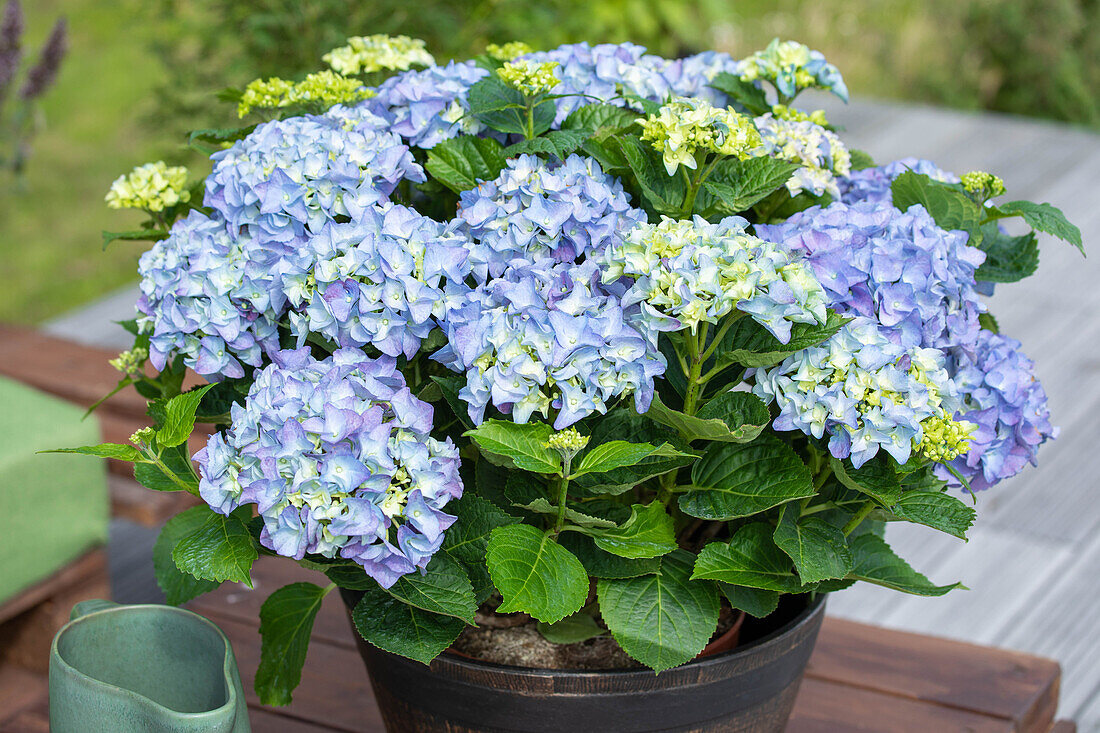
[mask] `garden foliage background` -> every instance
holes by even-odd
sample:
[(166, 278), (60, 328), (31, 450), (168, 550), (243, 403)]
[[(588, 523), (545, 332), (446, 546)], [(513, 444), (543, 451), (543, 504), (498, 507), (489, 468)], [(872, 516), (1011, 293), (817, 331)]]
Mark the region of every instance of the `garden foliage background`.
[(842, 70), (849, 87), (858, 95), (1023, 114), (1100, 127), (1100, 0), (737, 0), (411, 0), (111, 0), (31, 0), (25, 3), (28, 49), (37, 49), (58, 15), (68, 16), (71, 46), (57, 85), (42, 104), (42, 125), (23, 186), (0, 178), (0, 251), (6, 266), (6, 297), (0, 299), (0, 320), (34, 324), (136, 279), (136, 259), (148, 243), (117, 242), (101, 253), (98, 231), (134, 228), (125, 213), (108, 211), (101, 199), (115, 176), (151, 159), (193, 165), (197, 176), (205, 176), (204, 160), (184, 145), (186, 129), (233, 125), (233, 106), (219, 103), (213, 94), (223, 86), (240, 86), (259, 76), (293, 77), (321, 67), (320, 56), (350, 35), (386, 32), (423, 37), (438, 60), (480, 52), (489, 41), (525, 40), (537, 49), (575, 41), (634, 41), (670, 57), (712, 48), (746, 56), (776, 36), (797, 39), (821, 51)]

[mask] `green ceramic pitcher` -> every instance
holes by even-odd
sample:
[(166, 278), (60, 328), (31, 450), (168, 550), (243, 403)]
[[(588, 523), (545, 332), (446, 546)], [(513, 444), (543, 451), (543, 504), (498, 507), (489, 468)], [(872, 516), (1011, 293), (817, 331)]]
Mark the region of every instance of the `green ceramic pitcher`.
[(70, 620), (53, 639), (49, 668), (50, 727), (52, 733), (115, 733), (127, 730), (154, 733), (250, 733), (247, 709), (234, 655), (227, 637), (212, 622), (187, 610), (161, 605), (122, 605), (94, 599), (75, 605)]

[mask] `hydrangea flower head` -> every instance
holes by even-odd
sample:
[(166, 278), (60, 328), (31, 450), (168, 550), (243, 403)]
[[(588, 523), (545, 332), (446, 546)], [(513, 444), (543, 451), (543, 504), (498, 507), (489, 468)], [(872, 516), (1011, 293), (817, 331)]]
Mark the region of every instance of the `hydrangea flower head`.
[(723, 108), (729, 105), (729, 99), (726, 94), (710, 86), (712, 81), (721, 73), (739, 74), (741, 62), (734, 59), (726, 52), (707, 51), (672, 61), (662, 73), (668, 81), (672, 96), (702, 99), (716, 107)]
[(792, 323), (826, 322), (825, 293), (807, 265), (792, 258), (780, 248), (746, 233), (746, 220), (731, 216), (714, 225), (697, 216), (692, 220), (679, 221), (664, 217), (659, 224), (640, 223), (620, 241), (613, 242), (602, 254), (603, 280), (609, 283), (624, 278), (630, 285), (623, 299), (624, 306), (640, 304), (645, 322), (655, 331), (695, 330), (701, 322), (714, 323), (737, 308), (749, 314), (785, 343), (789, 340)]
[(425, 41), (402, 35), (394, 36), (377, 34), (369, 36), (348, 37), (346, 46), (336, 48), (325, 54), (322, 58), (338, 74), (352, 76), (386, 70), (407, 70), (414, 66), (435, 66), (435, 60), (427, 50)]
[(497, 74), (504, 82), (529, 97), (548, 92), (561, 82), (554, 73), (559, 63), (554, 61), (537, 62), (525, 59), (514, 61), (507, 61), (497, 70)]
[(352, 104), (374, 96), (375, 92), (363, 86), (361, 82), (326, 70), (308, 75), (302, 82), (294, 83), (275, 77), (267, 79), (257, 79), (247, 85), (238, 104), (238, 115), (243, 118), (254, 109), (270, 109), (301, 105), (316, 105), (326, 109), (337, 104)]
[(772, 114), (777, 119), (802, 122), (807, 121), (826, 128), (829, 124), (823, 109), (819, 109), (811, 112), (807, 112), (790, 106), (780, 104), (772, 105)]
[(428, 149), (460, 133), (477, 134), (482, 129), (479, 123), (467, 115), (466, 96), (471, 86), (491, 72), (472, 62), (452, 62), (444, 66), (432, 66), (426, 69), (406, 71), (388, 79), (377, 88), (377, 96), (367, 102), (370, 110), (387, 120), (391, 129), (405, 139), (410, 146)]
[(949, 183), (960, 183), (959, 178), (948, 172), (942, 170), (930, 161), (909, 157), (884, 165), (851, 172), (839, 180), (842, 201), (847, 204), (854, 204), (864, 201), (892, 204), (892, 183), (898, 176), (907, 171), (927, 175), (934, 180)]
[(819, 196), (826, 194), (834, 198), (841, 197), (837, 177), (850, 174), (851, 159), (847, 148), (836, 134), (804, 115), (792, 115), (786, 107), (782, 117), (772, 112), (756, 118), (754, 122), (762, 142), (761, 149), (763, 153), (801, 165), (785, 184), (793, 197), (804, 190)]
[(254, 504), (264, 523), (259, 542), (280, 555), (301, 559), (308, 553), (354, 560), (385, 588), (407, 573), (426, 567), (455, 518), (443, 512), (447, 502), (462, 495), (458, 451), (449, 439), (441, 442), (431, 437), (433, 408), (413, 396), (392, 358), (368, 359), (358, 350), (341, 350), (320, 362), (303, 349), (278, 353), (275, 363), (259, 372), (243, 405), (233, 405), (231, 429), (214, 435), (195, 458), (200, 470), (200, 495), (215, 511), (226, 514), (243, 505)]
[(842, 314), (866, 316), (886, 327), (890, 339), (903, 347), (968, 348), (978, 335), (978, 316), (984, 310), (975, 287), (975, 270), (984, 260), (984, 252), (967, 245), (966, 232), (941, 230), (919, 204), (902, 213), (890, 205), (866, 202), (849, 206), (838, 202), (824, 208), (814, 206), (777, 225), (757, 225), (757, 234), (805, 258), (825, 288), (830, 306)]
[(961, 176), (960, 182), (966, 192), (983, 200), (1004, 194), (1006, 189), (1003, 181), (1000, 177), (984, 171), (971, 171)]
[(663, 105), (658, 112), (639, 122), (643, 130), (641, 138), (650, 142), (657, 151), (661, 152), (666, 170), (671, 177), (681, 165), (693, 169), (697, 168), (699, 153), (712, 153), (744, 159), (750, 157), (753, 151), (761, 145), (761, 138), (751, 119), (731, 109), (719, 109), (700, 99), (677, 98)]
[(165, 209), (190, 200), (190, 193), (186, 188), (188, 169), (182, 166), (168, 166), (163, 160), (135, 167), (132, 171), (117, 178), (112, 184), (105, 198), (108, 207), (115, 209), (134, 208), (154, 212), (159, 212)]
[(515, 60), (521, 56), (532, 53), (534, 49), (526, 43), (521, 41), (513, 41), (502, 44), (488, 44), (486, 48), (486, 54), (490, 57), (498, 61), (506, 62)]
[(560, 262), (572, 262), (602, 248), (636, 223), (645, 220), (645, 213), (632, 207), (620, 181), (604, 173), (595, 160), (573, 154), (561, 163), (550, 163), (530, 154), (509, 160), (497, 178), (462, 193), (457, 217), (464, 222), (471, 238), (471, 266), (480, 280), (500, 275), (511, 260), (533, 261), (548, 257)]
[(815, 88), (828, 90), (847, 102), (848, 91), (838, 69), (826, 61), (823, 55), (798, 42), (774, 39), (766, 48), (743, 60), (740, 67), (741, 80), (754, 81), (762, 80), (770, 82), (780, 94), (789, 99), (794, 97), (804, 89)]

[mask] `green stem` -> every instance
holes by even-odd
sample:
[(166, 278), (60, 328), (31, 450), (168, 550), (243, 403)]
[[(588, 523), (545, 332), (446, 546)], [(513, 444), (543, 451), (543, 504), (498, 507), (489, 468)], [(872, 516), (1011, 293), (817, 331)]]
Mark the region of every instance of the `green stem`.
[(703, 353), (701, 358), (704, 363), (712, 357), (723, 339), (733, 325), (745, 314), (737, 309), (728, 314), (710, 344)]
[(866, 518), (875, 508), (875, 503), (869, 500), (863, 503), (852, 518), (844, 526), (842, 531), (845, 536), (849, 536)]
[(698, 168), (693, 180), (686, 175), (686, 169), (680, 168), (684, 171), (685, 179), (688, 184), (688, 192), (681, 210), (679, 218), (683, 219), (689, 217), (693, 210), (695, 201), (702, 185), (719, 161), (720, 157), (714, 156), (710, 162), (704, 166)]
[(566, 507), (567, 492), (571, 467), (572, 456), (566, 453), (563, 457), (564, 461), (557, 503), (557, 510), (554, 529), (554, 533), (560, 532), (564, 524)]
[(535, 137), (534, 130), (534, 117), (533, 113), (534, 107), (530, 99), (526, 100), (525, 99), (527, 115), (525, 136), (528, 141)]
[[(193, 485), (185, 482), (161, 460), (160, 456), (145, 448), (144, 453), (151, 463), (158, 467), (163, 473), (184, 490), (194, 495), (198, 495), (198, 490), (197, 483)], [(190, 471), (197, 481), (199, 477), (189, 459), (188, 464)]]
[(702, 389), (705, 385), (705, 381), (701, 379), (702, 367), (705, 360), (700, 352), (704, 344), (705, 346), (709, 323), (703, 322), (694, 338), (690, 337), (688, 339), (691, 361), (687, 375), (687, 387), (685, 396), (684, 409), (685, 414), (690, 415), (694, 414)]

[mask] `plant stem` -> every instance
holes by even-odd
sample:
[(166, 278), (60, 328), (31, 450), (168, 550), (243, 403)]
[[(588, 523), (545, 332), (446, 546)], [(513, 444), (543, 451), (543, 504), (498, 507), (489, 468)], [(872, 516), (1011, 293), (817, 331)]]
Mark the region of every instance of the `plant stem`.
[(533, 114), (534, 106), (529, 98), (526, 102), (526, 109), (527, 115), (525, 136), (528, 141), (535, 137), (534, 130), (534, 121)]
[(709, 324), (704, 322), (700, 325), (698, 334), (693, 338), (689, 338), (688, 342), (691, 356), (691, 361), (687, 376), (687, 387), (685, 396), (684, 409), (685, 414), (690, 415), (694, 414), (702, 388), (705, 386), (705, 382), (701, 377), (702, 367), (705, 360), (700, 353), (703, 345), (705, 345)]
[(567, 492), (571, 467), (572, 455), (567, 453), (563, 455), (563, 466), (557, 504), (557, 510), (554, 529), (555, 534), (560, 532), (564, 524), (566, 507)]
[(852, 518), (844, 526), (842, 531), (845, 536), (848, 536), (862, 523), (875, 507), (875, 503), (869, 500), (863, 503)]

